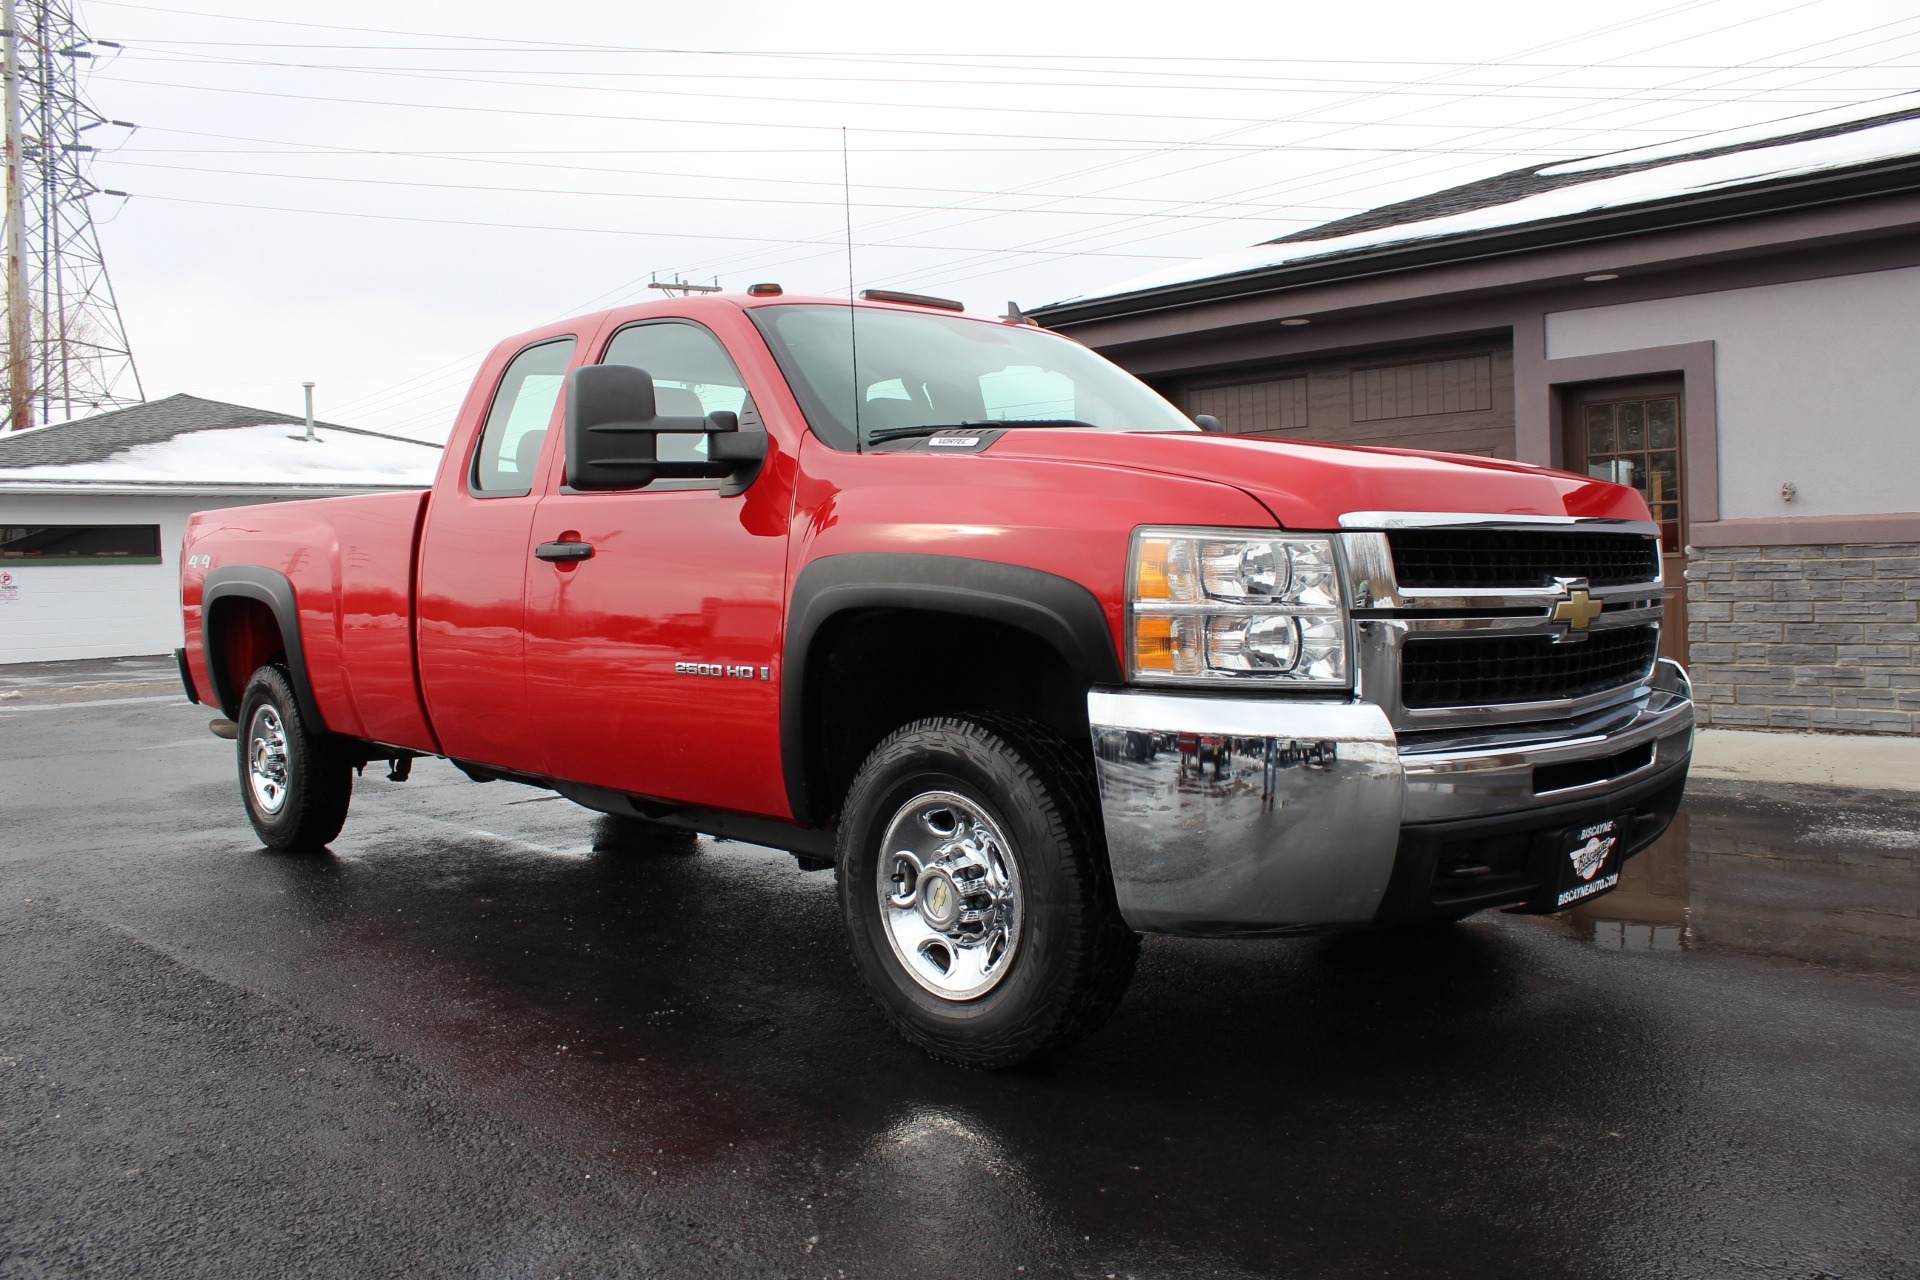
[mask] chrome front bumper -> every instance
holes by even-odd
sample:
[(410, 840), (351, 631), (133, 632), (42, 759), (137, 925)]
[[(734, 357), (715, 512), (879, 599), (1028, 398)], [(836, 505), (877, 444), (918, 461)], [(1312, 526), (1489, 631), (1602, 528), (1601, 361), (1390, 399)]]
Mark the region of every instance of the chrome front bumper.
[(1691, 750), (1693, 715), (1690, 686), (1678, 664), (1662, 660), (1647, 683), (1611, 705), (1547, 727), (1519, 725), (1462, 734), (1396, 734), (1384, 710), (1370, 703), (1096, 690), (1087, 696), (1104, 824), (1118, 903), (1129, 926), (1140, 931), (1206, 936), (1272, 935), (1368, 924), (1376, 920), (1401, 852), (1403, 828), (1435, 825), (1455, 831), (1477, 819), (1499, 820), (1504, 827), (1533, 810), (1556, 812), (1643, 789), (1651, 780), (1681, 781)]

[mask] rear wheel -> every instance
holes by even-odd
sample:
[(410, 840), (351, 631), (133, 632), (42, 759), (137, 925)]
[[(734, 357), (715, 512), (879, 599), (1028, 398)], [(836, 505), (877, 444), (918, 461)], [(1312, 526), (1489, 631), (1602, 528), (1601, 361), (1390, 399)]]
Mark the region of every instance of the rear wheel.
[(1122, 923), (1108, 882), (1091, 777), (1084, 761), (1042, 726), (994, 719), (938, 718), (912, 723), (887, 738), (863, 764), (849, 792), (838, 837), (839, 896), (853, 959), (881, 1009), (906, 1038), (935, 1056), (972, 1067), (1004, 1068), (1066, 1044), (1101, 1024), (1124, 995), (1137, 957), (1138, 938)]
[(287, 670), (268, 664), (255, 671), (243, 695), (237, 743), (239, 780), (249, 819), (260, 841), (269, 848), (285, 851), (321, 849), (342, 830), (351, 797), (352, 766), (330, 735), (307, 722), (297, 703)]

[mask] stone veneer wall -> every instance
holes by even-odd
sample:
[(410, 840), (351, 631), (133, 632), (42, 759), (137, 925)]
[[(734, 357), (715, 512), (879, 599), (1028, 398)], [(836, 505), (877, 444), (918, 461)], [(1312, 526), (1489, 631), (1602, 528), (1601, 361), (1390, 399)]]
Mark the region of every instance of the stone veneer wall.
[(1695, 548), (1687, 569), (1690, 667), (1700, 725), (1726, 728), (1920, 734), (1920, 543), (1910, 543)]

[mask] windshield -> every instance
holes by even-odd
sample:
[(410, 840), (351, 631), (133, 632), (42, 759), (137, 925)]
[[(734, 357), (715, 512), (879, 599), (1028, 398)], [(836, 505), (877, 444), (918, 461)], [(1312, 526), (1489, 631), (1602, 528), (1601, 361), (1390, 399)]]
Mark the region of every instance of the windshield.
[[(864, 307), (829, 306), (803, 305), (764, 306), (750, 311), (790, 382), (816, 435), (835, 448), (848, 449), (913, 428), (995, 423), (1074, 424), (1121, 431), (1193, 431), (1199, 429), (1163, 398), (1129, 374), (1079, 344), (1034, 327)], [(858, 391), (858, 437), (855, 430), (855, 387)]]

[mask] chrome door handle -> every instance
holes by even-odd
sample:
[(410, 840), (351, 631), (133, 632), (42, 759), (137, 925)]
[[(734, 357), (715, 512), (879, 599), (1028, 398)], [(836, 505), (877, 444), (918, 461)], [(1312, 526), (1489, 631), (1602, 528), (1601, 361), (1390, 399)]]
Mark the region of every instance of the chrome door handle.
[(581, 561), (592, 557), (594, 553), (593, 545), (582, 542), (548, 542), (536, 546), (533, 553), (535, 557), (547, 561), (564, 562)]

